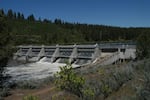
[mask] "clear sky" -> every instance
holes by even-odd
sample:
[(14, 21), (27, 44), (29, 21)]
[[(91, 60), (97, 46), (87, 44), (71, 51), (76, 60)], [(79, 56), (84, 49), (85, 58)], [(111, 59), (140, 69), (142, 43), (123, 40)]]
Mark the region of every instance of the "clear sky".
[(40, 17), (43, 19), (44, 18), (51, 19), (49, 20), (54, 20), (55, 18), (59, 18), (65, 21), (72, 22), (86, 23), (89, 24), (110, 25), (124, 27), (150, 27), (150, 0), (0, 0), (0, 8), (3, 8), (6, 12), (9, 8), (16, 12), (20, 12), (24, 14), (26, 18), (29, 14), (34, 14), (37, 19)]

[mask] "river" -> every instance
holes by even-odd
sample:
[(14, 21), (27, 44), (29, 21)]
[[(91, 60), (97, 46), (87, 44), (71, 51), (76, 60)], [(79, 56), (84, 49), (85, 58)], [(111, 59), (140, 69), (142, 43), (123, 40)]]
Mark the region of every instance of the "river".
[[(67, 65), (64, 63), (54, 63), (46, 62), (42, 60), (40, 60), (40, 61), (32, 63), (22, 64), (18, 64), (20, 65), (15, 64), (11, 66), (10, 67), (10, 63), (5, 69), (5, 73), (3, 74), (11, 76), (10, 81), (17, 81), (32, 80), (42, 79), (47, 77), (52, 76), (58, 71), (60, 71), (60, 68), (58, 67), (63, 66)], [(80, 65), (71, 65), (74, 67), (78, 67)]]

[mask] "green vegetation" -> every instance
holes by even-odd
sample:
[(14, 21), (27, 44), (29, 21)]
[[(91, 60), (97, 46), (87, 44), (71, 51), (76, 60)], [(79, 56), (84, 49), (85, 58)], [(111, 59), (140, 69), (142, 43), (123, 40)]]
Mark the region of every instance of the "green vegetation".
[(137, 87), (136, 90), (137, 90), (137, 94), (138, 100), (149, 100), (150, 96), (150, 76), (149, 78), (150, 74), (150, 66), (149, 68), (150, 64), (150, 61), (149, 63), (150, 59), (146, 60), (143, 60), (145, 61), (141, 64), (136, 66), (136, 69), (141, 72), (138, 72), (143, 74), (141, 74), (143, 81), (142, 79), (143, 83), (142, 85)]
[(57, 72), (56, 76), (55, 74), (56, 78), (55, 85), (62, 90), (64, 90), (74, 94), (78, 96), (78, 97), (83, 99), (84, 100), (90, 100), (94, 99), (94, 95), (95, 96), (93, 89), (92, 91), (92, 87), (91, 89), (88, 85), (89, 84), (85, 84), (85, 80), (81, 75), (77, 75), (77, 73), (75, 73), (71, 65), (65, 65), (67, 66), (60, 67), (60, 72)]
[(89, 87), (87, 87), (82, 90), (83, 94), (83, 98), (81, 99), (86, 100), (94, 100), (94, 95), (95, 97), (94, 91)]
[(6, 25), (5, 21), (5, 17), (1, 16), (0, 17), (0, 66), (5, 66), (7, 62), (8, 57), (11, 55), (10, 44), (11, 40), (11, 36), (9, 32), (8, 27)]
[(37, 96), (29, 95), (28, 95), (24, 97), (23, 96), (23, 100), (39, 100)]
[(11, 44), (11, 36), (9, 32), (9, 30), (6, 24), (5, 20), (6, 18), (0, 14), (0, 100), (3, 96), (7, 96), (9, 95), (7, 87), (4, 86), (4, 81), (6, 80), (6, 76), (5, 76), (2, 74), (5, 66), (7, 65), (8, 60), (10, 57), (12, 53)]
[[(82, 97), (82, 99), (87, 100), (95, 99), (99, 96), (103, 97), (101, 98), (105, 98), (107, 97), (113, 92), (119, 89), (123, 84), (129, 80), (131, 80), (133, 76), (132, 69), (132, 67), (131, 66), (122, 68), (117, 68), (108, 72), (107, 68), (101, 68), (94, 71), (93, 69), (91, 74), (91, 72), (87, 72), (89, 73), (85, 76), (89, 76), (88, 77), (84, 79), (82, 75), (81, 77), (81, 72), (84, 76), (84, 73), (81, 71), (80, 75), (79, 72), (77, 77), (77, 73), (72, 70), (72, 67), (69, 65), (66, 66), (62, 67), (60, 67), (61, 71), (56, 74), (57, 77), (56, 82), (56, 86), (63, 90), (65, 90), (70, 92), (78, 96), (78, 97)], [(99, 72), (100, 70), (104, 72), (100, 76)], [(91, 77), (93, 75), (96, 77)]]
[[(146, 60), (135, 62), (131, 62), (127, 64), (124, 64), (120, 66), (116, 65), (104, 66), (100, 66), (98, 65), (86, 67), (82, 68), (83, 69), (72, 70), (71, 66), (61, 67), (61, 71), (57, 73), (56, 86), (57, 86), (62, 90), (68, 91), (68, 92), (78, 96), (80, 98), (78, 99), (87, 100), (113, 100), (111, 99), (117, 100), (115, 99), (124, 100), (124, 99), (131, 100), (149, 100), (150, 92), (150, 86), (149, 84), (150, 80), (149, 75), (150, 71), (149, 64), (150, 66), (149, 60), (150, 59)], [(78, 83), (73, 84), (72, 83), (82, 77), (84, 79), (84, 83), (78, 91), (80, 90), (82, 95), (80, 96), (74, 92), (71, 91), (77, 91), (76, 87), (77, 85), (79, 82), (83, 83), (80, 81), (78, 81)], [(54, 95), (58, 98), (60, 98), (62, 95), (61, 96), (57, 95)], [(64, 92), (63, 92), (63, 96), (66, 93)], [(71, 96), (70, 98), (74, 96), (70, 95)], [(65, 96), (64, 96), (64, 100), (65, 98)]]
[(39, 17), (39, 20), (36, 19), (33, 14), (29, 15), (26, 19), (23, 14), (18, 12), (18, 13), (12, 11), (11, 9), (6, 13), (5, 13), (2, 8), (0, 11), (1, 15), (6, 17), (5, 22), (6, 20), (6, 25), (10, 27), (11, 31), (9, 32), (11, 33), (13, 37), (12, 37), (14, 45), (33, 44), (43, 44), (47, 45), (54, 44), (59, 44), (78, 43), (91, 43), (109, 41), (132, 41), (136, 40), (137, 37), (146, 30), (149, 32), (150, 32), (150, 28), (125, 28), (109, 26), (101, 25), (92, 25), (88, 24), (72, 23), (66, 22), (60, 19), (56, 19), (53, 21), (46, 19), (41, 20)]
[(137, 40), (137, 55), (139, 59), (148, 58), (150, 57), (150, 33), (147, 31), (146, 31), (140, 35)]
[(55, 81), (57, 87), (63, 90), (65, 90), (75, 94), (79, 97), (83, 96), (82, 95), (82, 91), (84, 83), (84, 78), (80, 76), (77, 76), (73, 71), (72, 67), (69, 65), (67, 65), (63, 67), (60, 67), (60, 70), (62, 71), (58, 72), (57, 72), (56, 76), (57, 78), (56, 83)]

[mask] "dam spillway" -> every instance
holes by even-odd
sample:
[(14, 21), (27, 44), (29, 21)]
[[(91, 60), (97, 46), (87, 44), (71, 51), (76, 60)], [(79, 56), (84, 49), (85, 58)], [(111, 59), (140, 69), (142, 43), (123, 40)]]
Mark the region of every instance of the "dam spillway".
[[(20, 61), (31, 62), (37, 62), (41, 60), (44, 61), (52, 63), (58, 62), (56, 63), (64, 63), (68, 62), (72, 64), (82, 65), (85, 64), (94, 62), (98, 59), (100, 58), (104, 58), (107, 60), (113, 59), (114, 56), (115, 61), (120, 59), (135, 59), (136, 55), (135, 57), (136, 48), (135, 44), (116, 43), (102, 43), (100, 44), (81, 45), (65, 45), (47, 46), (43, 46), (45, 45), (39, 46), (31, 46), (33, 45), (25, 46), (17, 46), (17, 51), (18, 52), (14, 53), (14, 60)], [(104, 59), (100, 60), (103, 61), (104, 61)], [(111, 62), (112, 64), (114, 61), (113, 62)], [(117, 60), (116, 58), (117, 56)]]
[[(65, 63), (65, 61), (69, 61), (67, 62), (77, 64), (91, 62), (95, 60), (100, 54), (97, 43), (96, 45), (65, 45), (48, 46), (17, 46), (18, 50), (14, 55), (14, 59), (17, 60), (21, 60), (31, 62), (33, 61), (34, 62), (38, 61), (44, 58), (46, 58), (47, 61), (52, 63), (56, 62), (61, 63)], [(86, 61), (88, 62), (83, 62)]]
[(121, 60), (135, 59), (136, 57), (135, 53), (136, 51), (136, 45), (134, 44), (114, 43), (106, 43), (102, 44), (84, 45), (65, 45), (47, 46), (43, 46), (45, 45), (39, 46), (17, 46), (17, 50), (13, 58), (16, 61), (23, 61), (27, 63), (21, 65), (15, 66), (10, 66), (6, 67), (5, 74), (7, 74), (11, 76), (11, 81), (15, 81), (32, 80), (42, 79), (47, 77), (49, 76), (53, 76), (56, 72), (60, 70), (59, 67), (65, 65), (66, 61), (69, 61), (72, 65), (73, 68), (81, 67), (86, 65), (89, 64), (107, 65), (119, 62)]

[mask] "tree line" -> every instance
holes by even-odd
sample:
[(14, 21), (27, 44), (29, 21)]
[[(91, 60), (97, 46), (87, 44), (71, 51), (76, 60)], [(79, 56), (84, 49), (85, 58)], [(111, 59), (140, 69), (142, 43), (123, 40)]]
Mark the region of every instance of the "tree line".
[[(2, 9), (0, 9), (0, 15), (3, 16), (8, 17), (6, 18), (13, 19), (24, 20), (35, 21), (42, 21), (40, 17), (38, 20), (36, 20), (36, 19), (34, 15), (32, 14), (30, 14), (26, 19), (24, 15), (24, 14), (19, 12), (15, 12), (11, 9), (10, 9), (6, 12)], [(43, 19), (43, 22), (51, 22), (51, 21), (47, 19)]]
[(97, 42), (97, 43), (105, 41), (132, 41), (136, 40), (137, 37), (146, 30), (150, 32), (150, 28), (142, 27), (132, 27), (128, 28), (124, 27), (119, 27), (103, 25), (83, 24), (77, 23), (73, 23), (67, 22), (57, 18), (53, 21), (48, 19), (45, 19), (41, 20), (41, 18), (37, 19), (35, 17), (33, 14), (29, 15), (26, 19), (24, 16), (25, 15), (19, 12), (17, 13), (9, 9), (6, 14), (2, 8), (0, 11), (0, 13), (1, 15), (6, 17), (6, 23), (9, 27), (14, 38), (14, 42), (16, 45), (25, 44), (55, 44), (64, 43), (62, 44), (71, 43), (93, 43)]

